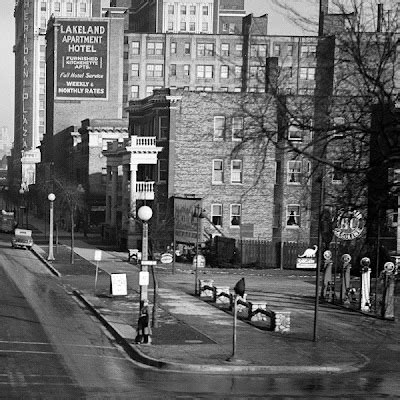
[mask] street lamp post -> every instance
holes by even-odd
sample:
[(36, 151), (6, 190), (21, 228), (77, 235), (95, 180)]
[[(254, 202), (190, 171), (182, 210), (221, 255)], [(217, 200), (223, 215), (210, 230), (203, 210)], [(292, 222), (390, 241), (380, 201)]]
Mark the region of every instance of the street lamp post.
[(21, 197), (23, 200), (23, 205), (19, 207), (19, 216), (21, 220), (21, 224), (23, 225), (24, 219), (24, 212), (25, 214), (25, 219), (26, 229), (28, 229), (28, 203), (26, 197), (29, 190), (27, 186), (25, 190), (22, 186), (19, 190), (19, 193)]
[(47, 260), (51, 261), (55, 260), (53, 252), (53, 236), (54, 206), (54, 201), (56, 197), (53, 193), (48, 194), (48, 199), (50, 202), (50, 216), (49, 237), (49, 249), (48, 256)]
[[(151, 218), (153, 213), (151, 208), (147, 206), (141, 206), (138, 211), (138, 215), (139, 219), (143, 222), (142, 243), (142, 258), (141, 269), (142, 275), (148, 275), (148, 266), (146, 262), (148, 259), (148, 222)], [(148, 302), (148, 285), (140, 285), (140, 310), (143, 306), (144, 302)]]
[(200, 205), (196, 205), (194, 211), (193, 216), (198, 219), (197, 220), (196, 229), (197, 230), (196, 235), (196, 239), (195, 260), (195, 295), (199, 294), (198, 293), (198, 274), (199, 252), (198, 254), (199, 239), (200, 219), (204, 218), (205, 217), (203, 213), (203, 211)]

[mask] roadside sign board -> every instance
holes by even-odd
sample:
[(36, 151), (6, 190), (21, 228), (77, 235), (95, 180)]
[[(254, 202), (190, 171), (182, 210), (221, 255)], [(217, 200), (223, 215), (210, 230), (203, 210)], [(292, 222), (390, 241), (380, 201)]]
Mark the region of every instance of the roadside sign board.
[(356, 210), (342, 210), (339, 214), (336, 222), (336, 226), (333, 232), (335, 236), (342, 240), (352, 240), (358, 238), (362, 233), (364, 229), (365, 225), (365, 221), (361, 212)]
[(102, 257), (102, 251), (100, 250), (95, 250), (94, 255), (94, 260), (97, 261), (101, 261)]
[(111, 276), (111, 295), (115, 296), (120, 295), (127, 295), (127, 281), (126, 274), (124, 273), (112, 273)]
[(147, 271), (140, 271), (139, 274), (139, 285), (142, 286), (148, 286), (149, 284), (149, 272)]
[(296, 264), (296, 268), (301, 269), (316, 269), (317, 267), (316, 258), (314, 257), (298, 257), (297, 260)]
[(206, 262), (204, 255), (198, 254), (196, 258), (196, 255), (193, 259), (193, 267), (196, 268), (196, 263), (198, 268), (205, 268)]
[(162, 254), (160, 259), (161, 263), (166, 264), (172, 263), (173, 259), (173, 258), (172, 254), (168, 253), (164, 253)]

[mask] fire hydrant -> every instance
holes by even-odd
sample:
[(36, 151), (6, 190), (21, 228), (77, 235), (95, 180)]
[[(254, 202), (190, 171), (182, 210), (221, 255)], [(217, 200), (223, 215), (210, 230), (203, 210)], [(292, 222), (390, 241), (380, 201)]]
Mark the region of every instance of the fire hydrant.
[(350, 262), (352, 257), (348, 254), (343, 254), (342, 257), (342, 262), (343, 262), (341, 274), (342, 281), (341, 284), (341, 295), (340, 299), (343, 304), (349, 304), (350, 302), (349, 296), (351, 288), (350, 287), (350, 274), (351, 266)]
[(394, 292), (396, 279), (396, 275), (398, 271), (396, 267), (393, 262), (386, 262), (384, 265), (384, 269), (381, 274), (381, 278), (383, 282), (383, 294), (382, 303), (381, 314), (384, 319), (394, 319)]
[(370, 263), (370, 259), (367, 257), (363, 257), (360, 262), (361, 268), (361, 300), (360, 309), (363, 311), (370, 311), (370, 278), (371, 272)]
[(149, 322), (149, 308), (148, 301), (144, 301), (140, 311), (140, 313), (138, 321), (137, 334), (135, 339), (135, 343), (139, 344), (142, 343), (147, 344), (151, 344), (151, 328)]
[(326, 250), (323, 254), (324, 259), (323, 274), (323, 281), (321, 295), (321, 300), (325, 300), (331, 302), (334, 300), (334, 291), (332, 279), (332, 264), (333, 266), (332, 257), (332, 253), (330, 250)]

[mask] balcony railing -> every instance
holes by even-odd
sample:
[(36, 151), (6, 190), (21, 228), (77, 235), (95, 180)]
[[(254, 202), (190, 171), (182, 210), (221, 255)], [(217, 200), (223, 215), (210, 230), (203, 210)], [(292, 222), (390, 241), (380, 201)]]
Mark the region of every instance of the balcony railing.
[(132, 136), (131, 139), (131, 147), (135, 148), (138, 147), (155, 147), (156, 145), (156, 137), (148, 137)]
[(136, 199), (139, 200), (154, 200), (154, 181), (148, 181), (144, 182), (136, 182)]

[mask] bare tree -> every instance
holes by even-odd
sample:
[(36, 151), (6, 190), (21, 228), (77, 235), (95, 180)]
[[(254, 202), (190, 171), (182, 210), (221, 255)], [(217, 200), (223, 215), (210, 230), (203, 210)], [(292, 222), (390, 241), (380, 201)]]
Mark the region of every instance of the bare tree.
[[(289, 65), (284, 56), (258, 61), (266, 70), (265, 76), (258, 76), (260, 84), (264, 83), (266, 88), (265, 104), (250, 112), (246, 102), (241, 106), (248, 126), (257, 127), (259, 133), (246, 136), (246, 128), (242, 142), (238, 143), (237, 150), (252, 143), (262, 152), (266, 153), (267, 146), (272, 144), (282, 153), (294, 160), (307, 159), (311, 166), (307, 173), (312, 184), (310, 188), (311, 207), (318, 206), (321, 189), (325, 190), (324, 203), (338, 208), (345, 207), (377, 210), (387, 203), (391, 183), (387, 178), (387, 169), (396, 168), (400, 144), (393, 133), (399, 126), (399, 110), (395, 108), (400, 76), (398, 57), (399, 38), (398, 33), (398, 12), (396, 2), (392, 2), (392, 14), (378, 5), (378, 1), (333, 0), (329, 9), (326, 1), (321, 1), (319, 37), (303, 39), (302, 46), (309, 47), (310, 54), (305, 53), (304, 58), (304, 71), (290, 71), (290, 74), (313, 74), (313, 85), (304, 75), (304, 80), (299, 79), (291, 92), (287, 90), (291, 79), (288, 75)], [(289, 2), (274, 1), (275, 5), (293, 20), (305, 25), (316, 28), (315, 20), (302, 16)], [(278, 132), (270, 130), (266, 123), (266, 110), (271, 102), (271, 95), (278, 106)], [(371, 208), (371, 198), (377, 193), (370, 187), (383, 178), (387, 184)], [(318, 227), (320, 212), (315, 214), (314, 226)], [(302, 50), (297, 53), (304, 55)]]

